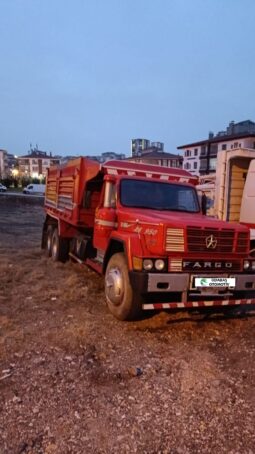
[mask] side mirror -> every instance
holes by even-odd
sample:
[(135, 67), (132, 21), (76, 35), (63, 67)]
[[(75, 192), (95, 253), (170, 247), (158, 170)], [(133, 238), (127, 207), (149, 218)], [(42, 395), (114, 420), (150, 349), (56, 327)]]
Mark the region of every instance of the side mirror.
[(201, 199), (201, 203), (202, 213), (204, 215), (206, 215), (207, 209), (207, 196), (204, 194), (203, 194)]

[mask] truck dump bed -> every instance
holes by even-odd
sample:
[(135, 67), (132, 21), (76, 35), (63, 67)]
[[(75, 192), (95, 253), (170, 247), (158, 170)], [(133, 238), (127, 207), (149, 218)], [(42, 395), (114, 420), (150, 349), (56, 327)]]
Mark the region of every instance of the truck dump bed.
[(93, 211), (85, 208), (85, 190), (87, 182), (99, 175), (100, 171), (100, 165), (98, 162), (82, 158), (73, 160), (63, 166), (53, 167), (48, 169), (45, 198), (45, 207), (47, 212), (51, 215), (67, 221), (71, 224), (89, 227), (93, 227)]

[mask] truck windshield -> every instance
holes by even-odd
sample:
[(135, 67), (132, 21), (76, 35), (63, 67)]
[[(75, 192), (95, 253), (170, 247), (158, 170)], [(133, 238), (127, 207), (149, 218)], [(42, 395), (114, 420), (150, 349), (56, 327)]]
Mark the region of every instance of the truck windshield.
[(194, 188), (188, 186), (163, 182), (124, 179), (121, 181), (120, 192), (120, 198), (122, 206), (137, 208), (145, 208), (159, 210), (190, 212), (199, 212), (200, 209), (196, 192)]

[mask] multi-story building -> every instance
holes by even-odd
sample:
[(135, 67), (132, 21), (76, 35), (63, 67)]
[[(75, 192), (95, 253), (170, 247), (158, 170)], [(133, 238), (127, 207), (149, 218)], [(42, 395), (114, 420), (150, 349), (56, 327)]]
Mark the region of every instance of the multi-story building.
[(217, 155), (219, 151), (231, 149), (244, 148), (255, 149), (255, 124), (249, 120), (238, 123), (231, 122), (226, 131), (220, 131), (215, 135), (210, 131), (208, 139), (191, 143), (177, 147), (178, 150), (183, 150), (184, 154), (183, 159), (183, 168), (195, 175), (204, 175), (215, 172), (217, 163)]
[[(230, 122), (228, 127), (226, 129), (226, 134), (228, 135), (241, 134), (246, 133), (255, 134), (255, 122), (253, 122), (249, 120), (247, 120), (240, 122), (236, 123), (233, 121)], [(220, 134), (222, 133), (221, 131)]]
[(52, 156), (52, 154), (47, 154), (47, 152), (41, 151), (37, 149), (31, 149), (30, 153), (24, 156), (20, 156), (16, 159), (18, 159), (18, 169), (20, 177), (25, 177), (40, 178), (45, 177), (47, 172), (47, 168), (53, 165), (60, 164), (60, 157)]
[(7, 177), (9, 172), (8, 171), (8, 153), (6, 150), (0, 149), (0, 179), (3, 179)]
[(8, 153), (7, 152), (7, 156), (8, 174), (11, 176), (16, 176), (18, 172), (17, 168), (18, 166), (17, 157), (12, 154)]
[(171, 167), (182, 168), (183, 158), (181, 155), (174, 154), (161, 151), (156, 148), (152, 149), (151, 148), (148, 150), (143, 152), (141, 156), (139, 156), (128, 158), (129, 161), (145, 163), (150, 164), (163, 166), (167, 167)]
[(132, 139), (131, 142), (131, 156), (133, 157), (140, 156), (145, 152), (146, 154), (150, 148), (154, 149), (156, 148), (157, 150), (164, 151), (164, 143), (160, 142), (151, 142), (150, 140), (137, 138), (138, 139)]

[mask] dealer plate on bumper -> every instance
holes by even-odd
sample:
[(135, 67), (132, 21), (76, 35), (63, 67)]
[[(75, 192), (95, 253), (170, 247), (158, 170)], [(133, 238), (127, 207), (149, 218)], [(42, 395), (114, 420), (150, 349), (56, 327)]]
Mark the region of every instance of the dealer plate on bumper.
[(198, 288), (223, 288), (221, 289), (227, 288), (234, 289), (236, 284), (236, 280), (235, 278), (217, 277), (195, 277), (195, 287)]

